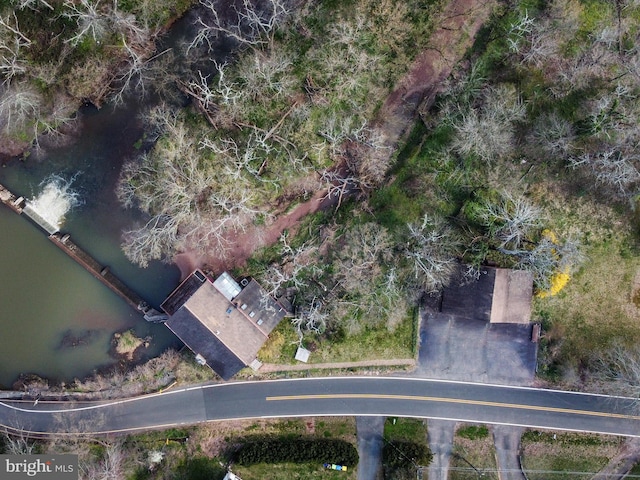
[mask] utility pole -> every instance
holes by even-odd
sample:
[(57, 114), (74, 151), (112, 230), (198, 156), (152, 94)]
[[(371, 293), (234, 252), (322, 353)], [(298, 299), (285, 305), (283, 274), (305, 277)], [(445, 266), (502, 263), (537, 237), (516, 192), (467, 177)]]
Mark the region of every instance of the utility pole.
[(470, 462), (464, 457), (461, 455), (457, 453), (452, 453), (452, 456), (456, 457), (462, 460), (466, 463), (475, 471), (479, 478), (484, 476), (484, 473), (479, 470)]

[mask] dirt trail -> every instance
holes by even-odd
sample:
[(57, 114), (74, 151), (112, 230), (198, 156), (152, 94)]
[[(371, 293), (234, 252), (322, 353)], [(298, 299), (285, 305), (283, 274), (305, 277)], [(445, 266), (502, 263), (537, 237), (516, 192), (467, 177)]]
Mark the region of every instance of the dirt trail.
[[(415, 60), (407, 75), (399, 81), (397, 86), (388, 97), (377, 118), (372, 122), (372, 126), (383, 135), (392, 152), (415, 121), (418, 109), (430, 105), (454, 67), (472, 44), (476, 34), (487, 19), (496, 4), (496, 0), (451, 0), (444, 8), (436, 22), (437, 26), (429, 41), (429, 45)], [(299, 205), (292, 211), (275, 219), (272, 223), (260, 226), (251, 226), (244, 232), (229, 235), (228, 240), (230, 248), (224, 256), (212, 252), (205, 256), (201, 256), (188, 252), (176, 256), (175, 260), (184, 275), (194, 268), (207, 265), (214, 273), (243, 266), (251, 255), (260, 248), (275, 243), (285, 230), (295, 231), (303, 217), (327, 206), (322, 200), (326, 195), (326, 190), (315, 193), (313, 198)]]
[(612, 458), (606, 466), (599, 472), (590, 479), (592, 480), (621, 480), (627, 476), (636, 464), (640, 463), (640, 438), (627, 438), (625, 441), (619, 454)]
[(478, 31), (487, 20), (497, 3), (495, 0), (453, 0), (445, 7), (436, 22), (438, 26), (432, 34), (427, 48), (417, 57), (409, 71), (388, 97), (375, 124), (380, 131), (385, 134), (389, 144), (395, 146), (413, 124), (418, 110), (431, 106), (453, 68), (462, 58), (467, 50), (471, 47)]
[(182, 252), (173, 257), (173, 261), (179, 267), (183, 279), (196, 268), (201, 268), (205, 266), (215, 272), (220, 272), (243, 266), (256, 250), (271, 245), (278, 241), (283, 232), (287, 230), (295, 232), (302, 218), (323, 208), (327, 205), (323, 200), (326, 195), (326, 191), (319, 191), (309, 200), (299, 205), (289, 213), (276, 218), (273, 222), (267, 225), (251, 225), (243, 232), (230, 233), (226, 239), (230, 247), (223, 255), (214, 253), (210, 253), (206, 255), (200, 255), (192, 251)]

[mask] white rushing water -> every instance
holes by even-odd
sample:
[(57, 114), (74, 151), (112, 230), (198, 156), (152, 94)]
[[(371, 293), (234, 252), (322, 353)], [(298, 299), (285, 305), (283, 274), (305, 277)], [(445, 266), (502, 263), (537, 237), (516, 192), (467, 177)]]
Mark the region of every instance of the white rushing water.
[(50, 233), (52, 233), (59, 230), (64, 222), (65, 216), (71, 209), (81, 204), (79, 194), (70, 188), (75, 176), (68, 180), (58, 175), (53, 175), (48, 177), (40, 184), (42, 187), (41, 193), (33, 199), (28, 201), (23, 213), (28, 215)]

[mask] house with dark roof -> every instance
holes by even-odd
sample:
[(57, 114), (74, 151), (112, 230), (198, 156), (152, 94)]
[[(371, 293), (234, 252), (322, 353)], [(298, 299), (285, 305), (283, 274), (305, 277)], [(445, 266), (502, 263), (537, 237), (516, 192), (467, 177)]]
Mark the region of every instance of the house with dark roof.
[(486, 321), (494, 324), (529, 324), (531, 319), (531, 309), (533, 290), (533, 275), (527, 271), (499, 268), (483, 267), (482, 273), (476, 281), (462, 283), (454, 282), (445, 289), (443, 293), (440, 311), (462, 319)]
[(243, 279), (239, 284), (225, 271), (215, 281), (211, 281), (201, 270), (196, 270), (173, 291), (161, 305), (162, 309), (170, 316), (164, 324), (224, 380), (228, 380), (244, 367), (251, 365), (257, 360), (257, 354), (271, 332), (289, 312), (281, 303), (274, 299), (253, 279)]

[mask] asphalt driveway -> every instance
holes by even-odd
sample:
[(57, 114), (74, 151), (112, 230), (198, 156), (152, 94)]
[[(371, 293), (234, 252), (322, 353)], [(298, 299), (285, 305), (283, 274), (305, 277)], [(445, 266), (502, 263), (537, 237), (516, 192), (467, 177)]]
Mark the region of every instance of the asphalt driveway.
[(460, 317), (426, 309), (421, 312), (420, 350), (415, 375), (430, 378), (525, 386), (531, 384), (534, 378), (537, 358), (537, 344), (531, 342), (531, 325), (515, 324), (493, 324), (480, 320)]

